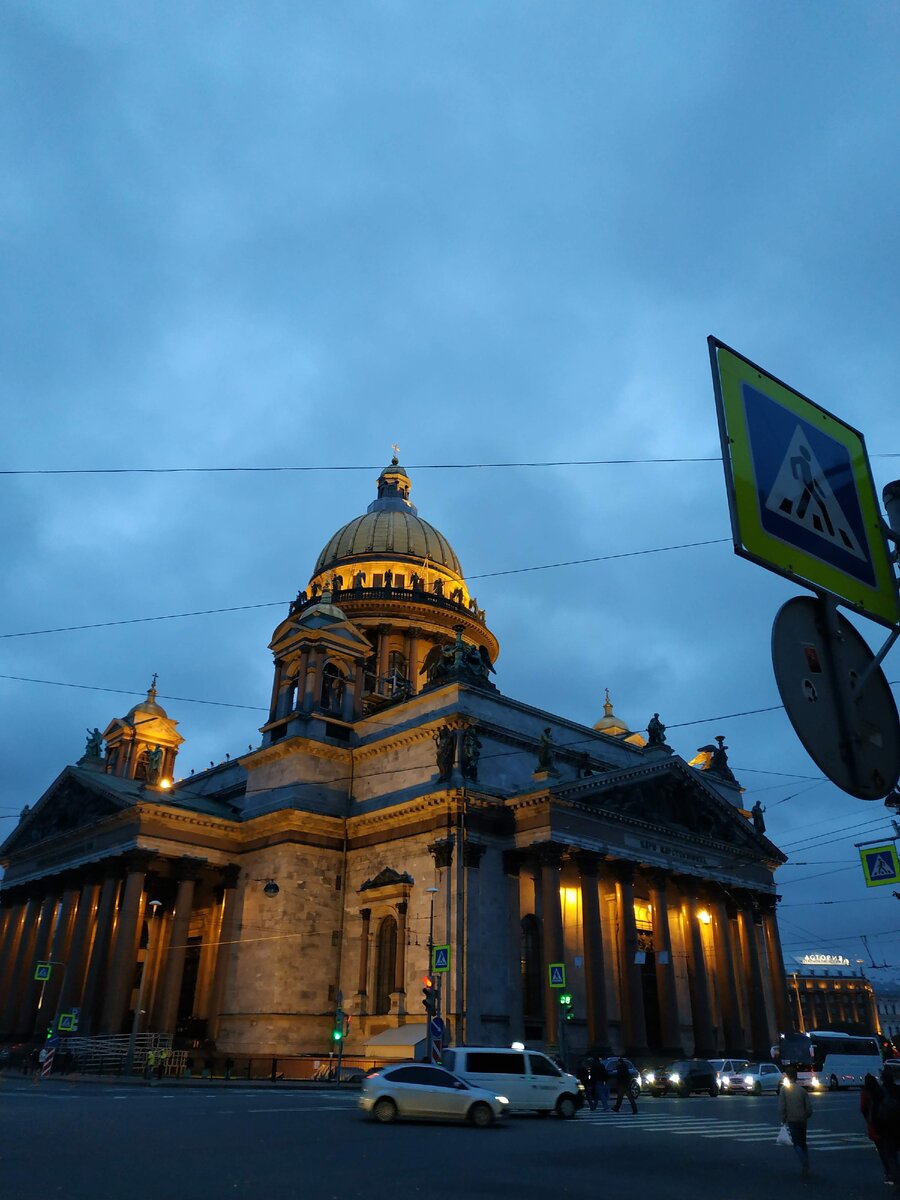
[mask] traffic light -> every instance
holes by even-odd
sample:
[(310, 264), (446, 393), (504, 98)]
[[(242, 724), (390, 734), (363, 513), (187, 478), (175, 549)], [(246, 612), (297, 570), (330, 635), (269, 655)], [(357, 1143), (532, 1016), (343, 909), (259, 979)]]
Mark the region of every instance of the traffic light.
[(427, 975), (423, 977), (423, 1005), (430, 1017), (435, 1014), (437, 1009), (437, 996), (435, 982), (431, 977)]
[(565, 1021), (569, 1021), (573, 1019), (573, 996), (569, 993), (560, 993), (559, 1000)]
[(335, 1015), (334, 1024), (332, 1032), (332, 1040), (336, 1043), (341, 1042), (344, 1036), (344, 1014), (339, 1008)]

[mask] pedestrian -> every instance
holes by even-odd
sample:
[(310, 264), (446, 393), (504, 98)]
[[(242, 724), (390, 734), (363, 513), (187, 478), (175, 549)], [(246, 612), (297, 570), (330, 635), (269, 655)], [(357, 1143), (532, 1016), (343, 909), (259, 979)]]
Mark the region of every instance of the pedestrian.
[(601, 1058), (596, 1060), (594, 1068), (595, 1096), (596, 1100), (601, 1106), (603, 1111), (610, 1112), (609, 1097), (609, 1072), (605, 1064), (604, 1060)]
[(632, 1114), (637, 1115), (637, 1108), (634, 1098), (631, 1093), (631, 1076), (629, 1068), (624, 1058), (618, 1057), (615, 1066), (616, 1092), (616, 1102), (613, 1108), (613, 1112), (619, 1112), (622, 1104), (623, 1099), (627, 1098), (631, 1106)]
[(809, 1156), (807, 1144), (807, 1124), (812, 1114), (811, 1101), (805, 1089), (799, 1084), (796, 1066), (788, 1069), (779, 1094), (779, 1114), (781, 1122), (787, 1125), (793, 1146), (801, 1162), (801, 1173), (805, 1177), (810, 1174)]
[(595, 1067), (595, 1060), (589, 1057), (582, 1060), (577, 1071), (577, 1077), (584, 1088), (586, 1101), (590, 1110), (595, 1112), (597, 1105)]
[(900, 1123), (898, 1119), (900, 1108), (897, 1103), (896, 1086), (886, 1080), (883, 1087), (872, 1074), (866, 1074), (860, 1094), (860, 1111), (866, 1121), (867, 1134), (878, 1152), (884, 1174), (884, 1182), (900, 1188), (900, 1173), (898, 1169), (898, 1142), (900, 1138)]
[(153, 1049), (148, 1049), (145, 1056), (144, 1075), (144, 1079), (148, 1081), (152, 1080), (154, 1072), (155, 1062), (155, 1053)]

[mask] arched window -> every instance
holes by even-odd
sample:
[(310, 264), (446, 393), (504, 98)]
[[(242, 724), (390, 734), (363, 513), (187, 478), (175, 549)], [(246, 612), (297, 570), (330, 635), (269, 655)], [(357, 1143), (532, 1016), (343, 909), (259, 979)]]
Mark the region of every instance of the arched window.
[(321, 707), (327, 711), (340, 713), (342, 708), (344, 689), (344, 680), (338, 668), (333, 663), (327, 663), (323, 670), (321, 697)]
[(393, 990), (396, 965), (397, 943), (397, 924), (394, 916), (386, 916), (382, 921), (378, 931), (376, 947), (374, 1001), (373, 1014), (381, 1014), (390, 1012), (390, 997)]
[(149, 753), (146, 748), (140, 752), (136, 762), (134, 776), (135, 780), (147, 780), (148, 776), (148, 761)]
[(521, 958), (523, 1013), (526, 1019), (538, 1020), (542, 1019), (542, 979), (540, 925), (535, 915), (529, 914), (521, 920)]

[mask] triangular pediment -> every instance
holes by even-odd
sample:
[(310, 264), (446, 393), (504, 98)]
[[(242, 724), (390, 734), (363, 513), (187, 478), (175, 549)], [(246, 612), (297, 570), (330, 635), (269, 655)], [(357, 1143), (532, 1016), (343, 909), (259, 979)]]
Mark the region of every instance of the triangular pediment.
[(107, 776), (98, 775), (95, 783), (89, 772), (67, 767), (32, 809), (24, 809), (18, 825), (0, 848), (0, 856), (8, 858), (41, 842), (96, 823), (129, 807), (134, 803), (134, 798), (126, 794), (118, 797), (111, 787), (103, 786)]
[(590, 806), (607, 817), (655, 829), (671, 837), (699, 838), (753, 853), (757, 856), (785, 861), (785, 856), (746, 819), (739, 810), (725, 800), (694, 771), (679, 759), (670, 759), (662, 763), (629, 768), (553, 789), (556, 796)]

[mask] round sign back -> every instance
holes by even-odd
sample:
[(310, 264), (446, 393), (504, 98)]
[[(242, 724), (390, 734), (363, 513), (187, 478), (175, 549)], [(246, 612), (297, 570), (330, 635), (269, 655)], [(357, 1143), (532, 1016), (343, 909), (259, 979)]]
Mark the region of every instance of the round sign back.
[(776, 681), (784, 707), (800, 741), (818, 767), (838, 787), (859, 799), (874, 800), (884, 797), (900, 779), (900, 720), (891, 690), (880, 666), (874, 667), (859, 692), (858, 681), (871, 666), (875, 655), (855, 628), (834, 608), (830, 618), (824, 601), (804, 595), (787, 601), (777, 613), (772, 632), (772, 657)]

